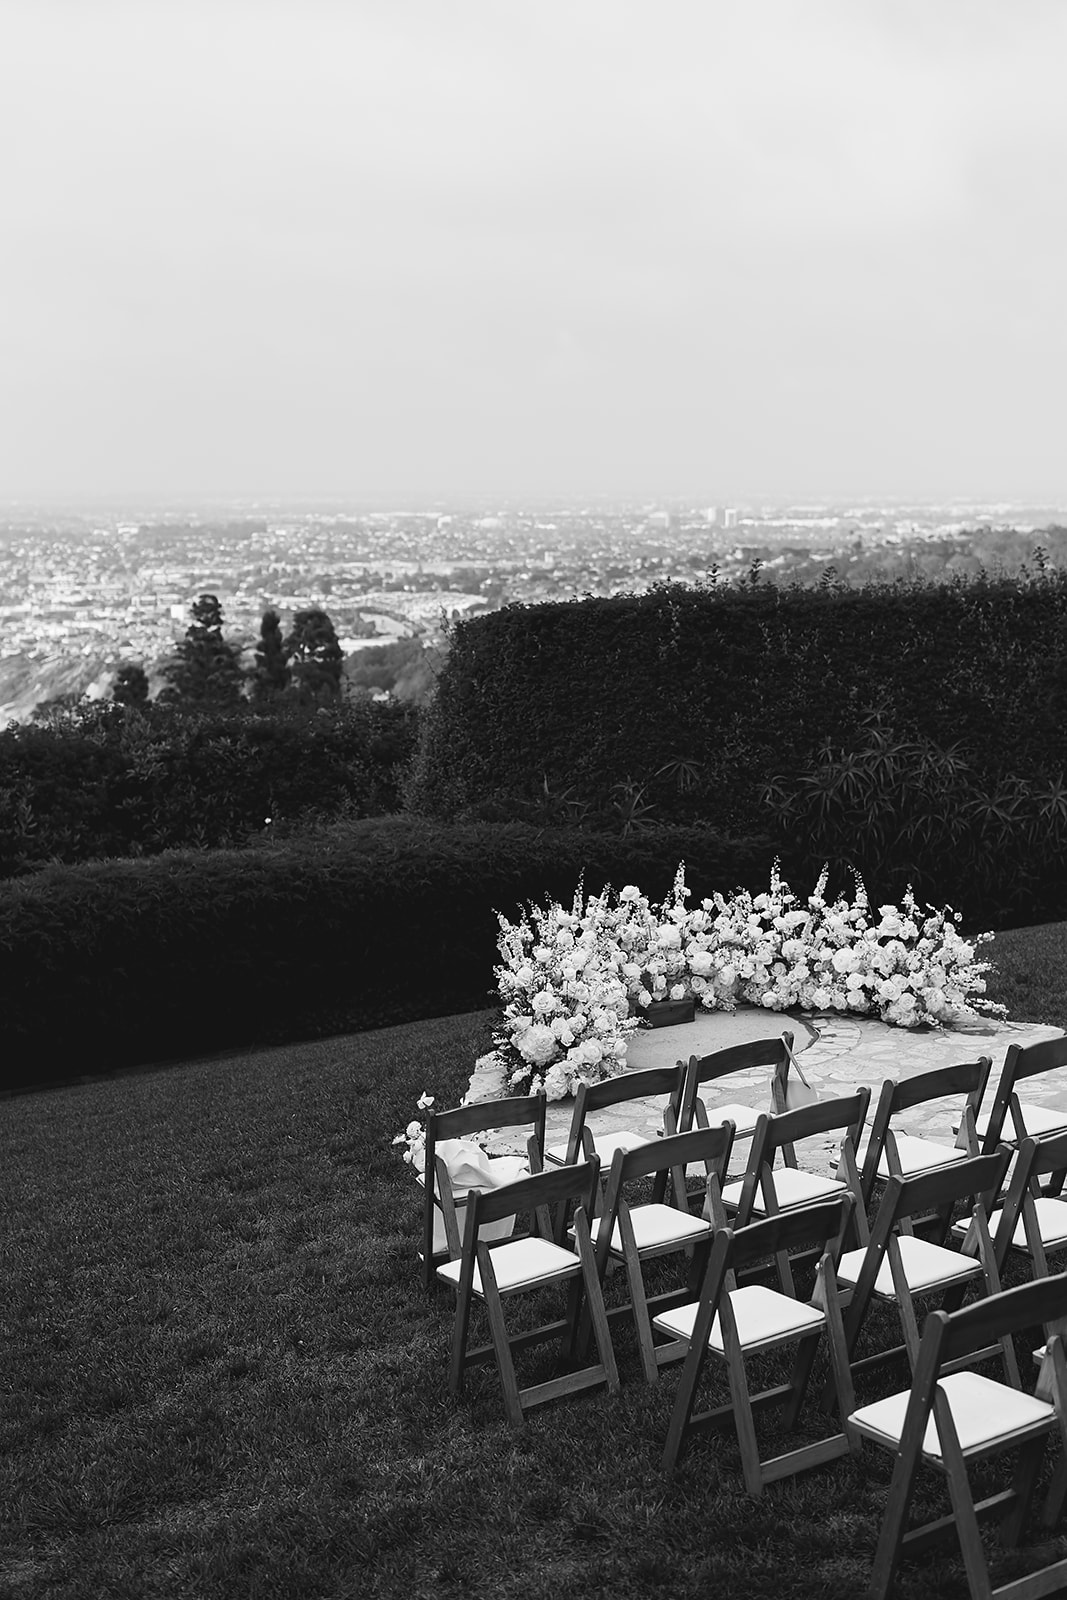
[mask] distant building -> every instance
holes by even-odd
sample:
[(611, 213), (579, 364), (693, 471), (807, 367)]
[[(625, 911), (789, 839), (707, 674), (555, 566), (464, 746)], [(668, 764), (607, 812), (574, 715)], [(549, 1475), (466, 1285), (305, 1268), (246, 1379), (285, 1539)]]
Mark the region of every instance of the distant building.
[(728, 529), (735, 528), (738, 524), (738, 511), (734, 508), (725, 508), (723, 512), (723, 526)]

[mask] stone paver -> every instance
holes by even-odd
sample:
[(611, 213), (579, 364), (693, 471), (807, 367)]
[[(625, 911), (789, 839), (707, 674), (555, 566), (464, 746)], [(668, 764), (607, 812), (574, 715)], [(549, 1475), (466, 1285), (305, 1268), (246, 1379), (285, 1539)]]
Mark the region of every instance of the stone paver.
[[(872, 1109), (885, 1079), (908, 1077), (927, 1070), (990, 1056), (993, 1064), (985, 1100), (991, 1104), (1009, 1043), (1028, 1045), (1062, 1035), (1063, 1030), (1048, 1025), (1011, 1023), (987, 1018), (962, 1019), (952, 1030), (907, 1030), (853, 1015), (821, 1014), (799, 1018), (749, 1008), (764, 1037), (778, 1034), (786, 1027), (794, 1032), (796, 1053), (813, 1088), (826, 1095), (846, 1095), (863, 1084), (871, 1087)], [(629, 1128), (653, 1136), (662, 1129), (663, 1097), (649, 1101), (631, 1101), (597, 1115), (597, 1133)], [(767, 1072), (736, 1073), (710, 1089), (705, 1097), (708, 1106), (741, 1101), (762, 1109), (770, 1102)], [(904, 1131), (952, 1142), (952, 1124), (959, 1105), (950, 1100), (917, 1107), (899, 1119)], [(1027, 1080), (1025, 1100), (1067, 1112), (1067, 1069)], [(563, 1142), (569, 1129), (573, 1100), (548, 1103), (547, 1144)], [(828, 1171), (837, 1152), (833, 1138), (804, 1146), (804, 1165)], [(503, 1086), (499, 1075), (474, 1074), (467, 1097), (472, 1100), (500, 1096)], [(716, 1050), (716, 1012), (702, 1016), (698, 1054)], [(674, 1060), (693, 1052), (688, 1028), (655, 1030), (665, 1042), (671, 1034), (686, 1035), (687, 1049), (678, 1048)], [(499, 1153), (521, 1148), (505, 1137), (490, 1147)]]

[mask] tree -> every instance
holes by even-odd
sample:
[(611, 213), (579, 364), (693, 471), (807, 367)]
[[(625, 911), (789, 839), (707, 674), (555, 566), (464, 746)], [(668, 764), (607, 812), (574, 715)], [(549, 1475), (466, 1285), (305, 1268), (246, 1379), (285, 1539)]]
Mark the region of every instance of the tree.
[(223, 612), (217, 596), (203, 592), (192, 605), (193, 622), (186, 632), (185, 640), (178, 645), (175, 658), (163, 669), (169, 683), (158, 698), (173, 703), (208, 705), (234, 705), (240, 700), (244, 676), (237, 649), (222, 637)]
[(344, 657), (332, 623), (327, 614), (318, 607), (296, 612), (292, 629), (285, 642), (285, 650), (291, 662), (292, 683), (298, 698), (306, 703), (335, 701), (340, 695), (340, 686)]
[(142, 665), (128, 662), (120, 667), (112, 686), (111, 698), (115, 703), (129, 705), (140, 705), (147, 702), (149, 691), (149, 680)]
[(278, 613), (271, 608), (264, 613), (261, 622), (261, 635), (256, 647), (252, 689), (253, 699), (259, 702), (269, 701), (282, 693), (289, 687), (292, 675), (286, 646), (282, 633)]

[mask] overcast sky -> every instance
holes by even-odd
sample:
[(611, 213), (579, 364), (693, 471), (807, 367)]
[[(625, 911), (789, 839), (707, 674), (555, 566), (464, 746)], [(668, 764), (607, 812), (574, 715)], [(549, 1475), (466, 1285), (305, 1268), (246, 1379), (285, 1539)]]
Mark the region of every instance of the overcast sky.
[(1054, 0), (316, 0), (0, 0), (0, 497), (74, 495), (629, 495), (673, 498), (967, 497), (1067, 501), (1067, 4)]

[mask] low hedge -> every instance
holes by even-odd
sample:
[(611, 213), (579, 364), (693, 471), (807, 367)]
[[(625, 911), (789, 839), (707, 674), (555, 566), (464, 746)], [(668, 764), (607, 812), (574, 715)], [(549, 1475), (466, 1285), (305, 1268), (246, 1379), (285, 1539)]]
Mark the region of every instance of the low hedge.
[(498, 911), (513, 917), (518, 904), (548, 896), (569, 900), (582, 873), (588, 890), (634, 881), (657, 899), (666, 894), (681, 858), (694, 894), (766, 885), (776, 848), (769, 837), (730, 838), (710, 828), (666, 827), (622, 836), (512, 824), (440, 825), (418, 818), (384, 817), (324, 827), (312, 835), (238, 851), (172, 851), (156, 857), (50, 867), (0, 886), (0, 1037), (11, 1085), (38, 1085), (107, 1070), (234, 1047), (308, 1039), (492, 1005)]

